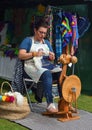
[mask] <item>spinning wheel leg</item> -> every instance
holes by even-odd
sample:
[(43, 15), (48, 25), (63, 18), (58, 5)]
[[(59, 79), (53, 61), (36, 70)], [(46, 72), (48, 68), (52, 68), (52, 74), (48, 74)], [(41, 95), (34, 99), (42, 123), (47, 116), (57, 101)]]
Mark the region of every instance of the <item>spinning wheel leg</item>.
[(63, 117), (56, 119), (59, 121), (64, 122), (72, 120), (80, 119), (80, 116), (75, 115), (77, 116), (75, 116), (71, 114), (73, 113), (67, 113), (63, 115), (61, 116)]

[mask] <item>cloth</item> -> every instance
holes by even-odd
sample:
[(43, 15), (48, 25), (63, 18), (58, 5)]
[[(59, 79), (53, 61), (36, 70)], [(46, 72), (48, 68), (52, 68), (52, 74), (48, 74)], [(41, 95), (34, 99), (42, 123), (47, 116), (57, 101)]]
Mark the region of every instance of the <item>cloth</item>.
[[(48, 69), (42, 67), (39, 69), (36, 67), (33, 59), (34, 58), (27, 60), (25, 60), (24, 64), (24, 68), (27, 74), (37, 83), (39, 80), (39, 79), (43, 72), (44, 72)], [(30, 53), (32, 50), (32, 52), (36, 51), (37, 53), (39, 50), (43, 50), (45, 52), (49, 50), (49, 46), (48, 48), (47, 44), (43, 43), (45, 44), (39, 43), (37, 42), (36, 44), (33, 37), (32, 39), (32, 44), (30, 49)], [(38, 64), (39, 66), (39, 63)]]
[(14, 69), (15, 69), (14, 72), (15, 72), (13, 76), (12, 82), (11, 83), (13, 90), (21, 93), (22, 94), (24, 94), (24, 89), (23, 76), (23, 70), (24, 66), (23, 65), (23, 61), (22, 61), (18, 59), (17, 58), (16, 63)]
[(78, 25), (78, 29), (79, 37), (81, 38), (89, 28), (91, 24), (89, 20), (87, 19), (89, 18), (82, 17), (78, 17), (77, 23)]
[(1, 53), (0, 58), (0, 77), (7, 80), (12, 81), (12, 80), (14, 73), (14, 67), (16, 63), (16, 58), (12, 58), (12, 59), (9, 57), (3, 56), (2, 50), (0, 53)]
[(62, 19), (62, 41), (63, 47), (67, 46), (67, 44), (69, 44), (72, 36), (72, 32), (71, 28), (69, 24), (69, 21), (67, 17), (65, 17), (63, 21)]
[[(61, 15), (57, 13), (56, 15), (54, 15), (53, 26), (54, 26), (54, 34), (53, 35), (55, 36), (55, 40), (54, 41), (55, 42), (55, 55), (56, 55), (56, 60), (58, 60), (59, 57), (60, 57), (60, 55), (62, 54), (62, 36), (61, 36), (61, 30), (62, 30), (62, 27), (61, 27), (62, 16), (61, 15), (62, 15), (62, 12)], [(61, 17), (60, 16), (61, 16)]]
[(6, 23), (3, 28), (0, 32), (0, 45), (3, 44), (5, 44), (6, 40), (5, 42), (6, 38), (6, 34), (8, 26), (8, 23)]
[(78, 42), (79, 36), (77, 23), (77, 19), (76, 15), (72, 15), (72, 21), (71, 25), (72, 29), (72, 35), (73, 33), (72, 38), (72, 45), (76, 48), (78, 48)]
[(62, 40), (60, 39), (62, 39), (61, 35), (61, 31), (59, 26), (57, 24), (56, 29), (56, 38), (55, 45), (56, 51), (56, 55), (57, 61), (58, 59), (62, 53)]

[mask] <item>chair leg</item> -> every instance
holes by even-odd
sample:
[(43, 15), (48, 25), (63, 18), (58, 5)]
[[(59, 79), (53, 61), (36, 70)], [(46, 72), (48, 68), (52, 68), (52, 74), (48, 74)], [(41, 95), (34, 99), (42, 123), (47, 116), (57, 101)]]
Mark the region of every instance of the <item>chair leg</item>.
[(28, 92), (27, 87), (25, 82), (26, 82), (24, 78), (23, 80), (24, 84), (27, 96), (28, 101), (31, 111), (33, 110), (30, 97)]

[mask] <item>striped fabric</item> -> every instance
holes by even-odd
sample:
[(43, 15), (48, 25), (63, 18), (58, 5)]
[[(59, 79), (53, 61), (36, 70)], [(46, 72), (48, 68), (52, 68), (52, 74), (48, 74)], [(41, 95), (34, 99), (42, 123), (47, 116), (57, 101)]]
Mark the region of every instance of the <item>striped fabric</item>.
[(56, 34), (55, 47), (56, 55), (56, 59), (58, 59), (62, 53), (62, 40), (60, 39), (62, 39), (61, 35), (60, 26), (56, 25)]

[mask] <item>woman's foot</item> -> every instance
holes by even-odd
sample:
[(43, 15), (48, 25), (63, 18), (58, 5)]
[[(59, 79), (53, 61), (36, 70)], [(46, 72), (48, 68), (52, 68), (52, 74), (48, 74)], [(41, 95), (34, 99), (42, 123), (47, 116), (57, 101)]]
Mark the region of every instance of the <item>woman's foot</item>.
[(47, 108), (47, 111), (53, 113), (59, 112), (58, 111), (58, 109), (56, 108), (54, 103), (50, 103)]

